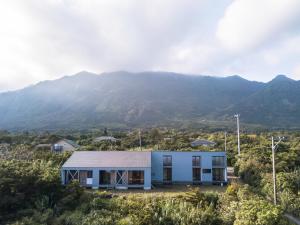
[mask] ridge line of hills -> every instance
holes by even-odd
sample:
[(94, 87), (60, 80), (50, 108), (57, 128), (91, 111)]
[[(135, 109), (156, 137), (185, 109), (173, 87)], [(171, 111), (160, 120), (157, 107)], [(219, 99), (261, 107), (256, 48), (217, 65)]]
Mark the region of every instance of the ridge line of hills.
[(0, 93), (0, 129), (74, 129), (78, 128), (82, 129), (102, 126), (113, 127), (167, 126), (175, 126), (186, 124), (193, 126), (206, 121), (232, 121), (232, 115), (238, 112), (241, 116), (241, 122), (272, 128), (300, 128), (300, 82), (289, 78), (283, 75), (279, 75), (267, 83), (247, 80), (237, 75), (225, 77), (198, 76), (167, 72), (153, 72), (131, 73), (124, 71), (96, 74), (83, 71), (71, 76), (66, 76), (56, 80), (46, 81), (15, 91)]

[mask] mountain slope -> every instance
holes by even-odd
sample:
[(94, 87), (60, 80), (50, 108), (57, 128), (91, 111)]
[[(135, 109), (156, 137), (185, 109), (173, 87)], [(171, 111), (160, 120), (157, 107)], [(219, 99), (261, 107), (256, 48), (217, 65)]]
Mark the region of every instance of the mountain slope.
[(0, 127), (7, 129), (31, 129), (72, 128), (76, 127), (84, 128), (108, 124), (132, 126), (148, 124), (164, 124), (174, 121), (191, 120), (214, 117), (213, 115), (237, 103), (243, 102), (248, 97), (264, 88), (265, 84), (257, 82), (251, 82), (237, 76), (222, 78), (203, 76), (190, 76), (172, 73), (158, 72), (128, 73), (122, 72), (106, 73), (100, 75), (84, 72), (52, 81), (46, 81), (30, 87), (17, 91), (0, 94)]
[(237, 76), (223, 78), (204, 76), (190, 76), (173, 73), (157, 72), (130, 73), (121, 71), (112, 73), (104, 73), (99, 75), (86, 72), (82, 72), (72, 76), (67, 76), (57, 80), (42, 82), (24, 89), (0, 94), (0, 129), (52, 129), (87, 128), (101, 126), (126, 126), (165, 125), (185, 121), (192, 123), (203, 119), (216, 120), (232, 120), (232, 114), (240, 113), (242, 122), (265, 125), (271, 127), (300, 127), (300, 81), (295, 81), (284, 76), (280, 75), (268, 83), (252, 82)]
[(242, 115), (243, 119), (249, 123), (253, 123), (271, 126), (272, 127), (284, 128), (291, 127), (300, 127), (300, 82), (290, 79), (283, 75), (279, 75), (267, 84), (266, 84), (264, 88), (251, 95), (241, 102), (231, 106), (226, 109), (221, 113), (228, 116), (234, 113), (238, 112)]

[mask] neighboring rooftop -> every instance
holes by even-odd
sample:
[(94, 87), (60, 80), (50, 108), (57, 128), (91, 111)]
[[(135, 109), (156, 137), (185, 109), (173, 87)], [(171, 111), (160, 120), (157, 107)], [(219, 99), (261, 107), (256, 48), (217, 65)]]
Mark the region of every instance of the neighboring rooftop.
[(151, 167), (151, 152), (147, 152), (121, 151), (77, 151), (72, 154), (72, 156), (64, 163), (63, 168), (72, 167), (100, 167), (104, 168), (125, 167)]
[(56, 142), (57, 143), (60, 141), (64, 141), (71, 145), (75, 148), (79, 148), (80, 146), (75, 142), (71, 140), (67, 139), (61, 139)]
[(94, 142), (108, 141), (115, 142), (119, 139), (117, 139), (111, 136), (102, 136), (100, 137), (96, 137), (94, 140)]
[(192, 147), (201, 146), (215, 146), (216, 144), (216, 143), (211, 141), (205, 140), (196, 140), (192, 142), (191, 141), (191, 145)]

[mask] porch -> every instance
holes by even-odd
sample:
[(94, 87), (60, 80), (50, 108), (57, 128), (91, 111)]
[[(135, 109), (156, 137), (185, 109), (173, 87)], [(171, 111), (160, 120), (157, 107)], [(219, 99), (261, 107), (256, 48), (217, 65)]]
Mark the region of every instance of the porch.
[(81, 186), (86, 187), (90, 187), (95, 189), (100, 188), (117, 189), (140, 188), (147, 189), (151, 189), (151, 173), (150, 168), (127, 169), (123, 168), (118, 169), (100, 168), (94, 169), (96, 168), (90, 169), (86, 168), (82, 169), (71, 168), (62, 170), (63, 184), (68, 184), (74, 180), (78, 181)]

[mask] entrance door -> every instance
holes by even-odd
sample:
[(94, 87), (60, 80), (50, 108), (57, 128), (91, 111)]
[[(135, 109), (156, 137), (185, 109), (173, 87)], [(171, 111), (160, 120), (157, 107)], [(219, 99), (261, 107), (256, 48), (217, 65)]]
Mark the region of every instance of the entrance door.
[(87, 180), (87, 171), (80, 171), (79, 174), (79, 179), (80, 185), (84, 186), (88, 183), (86, 182)]

